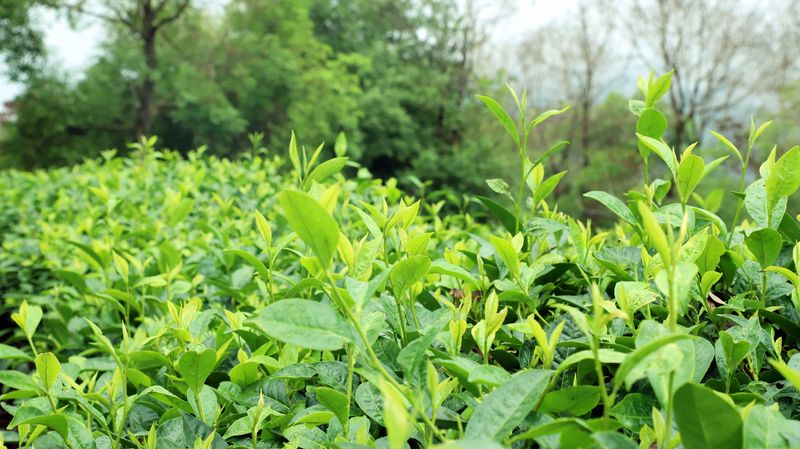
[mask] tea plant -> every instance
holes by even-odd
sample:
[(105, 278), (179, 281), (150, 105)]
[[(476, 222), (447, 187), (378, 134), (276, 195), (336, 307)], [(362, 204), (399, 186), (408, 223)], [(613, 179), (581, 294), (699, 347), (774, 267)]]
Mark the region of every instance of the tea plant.
[[(309, 152), (292, 138), (287, 157), (267, 155), (259, 135), (251, 135), (252, 151), (239, 162), (204, 156), (202, 147), (184, 159), (146, 139), (134, 145), (133, 158), (117, 158), (112, 150), (79, 166), (46, 171), (1, 173), (0, 262), (4, 322), (0, 352), (1, 447), (97, 449), (238, 448), (614, 448), (789, 448), (799, 446), (800, 330), (800, 224), (786, 209), (787, 199), (800, 188), (800, 147), (763, 153), (757, 139), (770, 124), (752, 125), (746, 152), (716, 133), (742, 173), (734, 222), (724, 223), (697, 192), (706, 176), (731, 164), (726, 158), (707, 161), (695, 145), (673, 150), (663, 138), (669, 123), (657, 104), (670, 89), (671, 73), (638, 81), (643, 99), (631, 100), (643, 167), (643, 185), (621, 198), (599, 191), (585, 193), (620, 218), (614, 226), (602, 230), (560, 212), (551, 195), (568, 173), (548, 173), (548, 156), (567, 147), (563, 141), (544, 151), (531, 151), (527, 144), (540, 123), (567, 110), (551, 110), (529, 121), (526, 95), (511, 91), (516, 119), (495, 99), (480, 97), (511, 138), (521, 169), (508, 180), (488, 180), (498, 198), (481, 197), (464, 214), (448, 214), (433, 194), (415, 200), (397, 188), (395, 180), (377, 181), (347, 157), (347, 140), (340, 135), (331, 154), (322, 145)], [(747, 171), (755, 158), (765, 160), (757, 174)]]

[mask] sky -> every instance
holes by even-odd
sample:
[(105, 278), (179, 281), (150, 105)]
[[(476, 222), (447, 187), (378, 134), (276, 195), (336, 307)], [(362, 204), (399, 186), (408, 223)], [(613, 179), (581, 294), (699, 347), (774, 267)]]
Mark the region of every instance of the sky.
[[(49, 52), (49, 63), (67, 75), (74, 81), (79, 80), (84, 69), (90, 66), (99, 53), (99, 47), (104, 38), (104, 30), (102, 24), (91, 21), (83, 21), (78, 29), (72, 29), (66, 18), (51, 11), (37, 11), (37, 19), (45, 30), (45, 43)], [(504, 2), (496, 2), (503, 10), (502, 18), (492, 29), (492, 43), (501, 49), (504, 44), (512, 44), (519, 40), (526, 30), (549, 21), (556, 17), (576, 1), (572, 0), (508, 0)], [(22, 90), (22, 86), (11, 82), (3, 74), (0, 65), (0, 110), (5, 102), (12, 100)], [(220, 8), (224, 4), (224, 0), (204, 0), (205, 7)], [(485, 14), (498, 14), (489, 8)]]

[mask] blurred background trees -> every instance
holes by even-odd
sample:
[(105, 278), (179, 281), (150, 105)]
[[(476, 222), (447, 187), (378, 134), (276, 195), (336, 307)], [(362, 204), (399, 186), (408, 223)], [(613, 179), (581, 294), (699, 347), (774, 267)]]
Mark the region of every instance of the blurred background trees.
[[(332, 143), (339, 132), (346, 133), (350, 155), (379, 177), (395, 176), (407, 184), (410, 176), (458, 192), (484, 191), (484, 179), (494, 177), (514, 164), (503, 136), (474, 94), (498, 94), (505, 83), (528, 88), (532, 112), (571, 104), (571, 112), (549, 122), (532, 140), (531, 152), (542, 151), (561, 138), (572, 143), (553, 160), (554, 170), (570, 170), (569, 180), (559, 190), (561, 208), (601, 219), (605, 212), (582, 200), (580, 193), (594, 188), (624, 193), (641, 170), (634, 135), (635, 118), (628, 110), (628, 100), (638, 95), (633, 88), (636, 75), (674, 70), (673, 89), (661, 102), (669, 120), (668, 141), (679, 148), (699, 140), (705, 152), (723, 151), (705, 129), (721, 131), (735, 140), (745, 138), (751, 114), (761, 121), (775, 117), (768, 144), (793, 145), (799, 138), (800, 79), (797, 75), (800, 7), (791, 0), (749, 2), (670, 0), (574, 0), (560, 3), (559, 12), (550, 21), (533, 17), (523, 30), (508, 24), (529, 0), (217, 0), (213, 9), (207, 0), (0, 0), (0, 57), (5, 63), (4, 78), (23, 83), (23, 90), (8, 106), (0, 122), (0, 165), (27, 169), (74, 163), (113, 147), (124, 153), (127, 143), (144, 134), (158, 134), (160, 144), (182, 152), (206, 144), (211, 153), (230, 157), (249, 148), (248, 133), (262, 132), (269, 151), (283, 151), (292, 128), (304, 144)], [(107, 32), (96, 57), (82, 74), (64, 73), (41, 40), (46, 29), (40, 11), (54, 11), (77, 28), (100, 22)], [(756, 165), (767, 151), (755, 155)]]

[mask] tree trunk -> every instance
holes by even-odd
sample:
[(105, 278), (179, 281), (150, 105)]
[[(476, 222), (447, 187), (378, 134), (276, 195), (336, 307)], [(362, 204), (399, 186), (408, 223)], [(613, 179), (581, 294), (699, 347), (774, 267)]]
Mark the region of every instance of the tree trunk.
[(137, 140), (142, 136), (149, 136), (151, 125), (155, 117), (154, 103), (155, 87), (155, 81), (152, 77), (158, 66), (158, 61), (156, 51), (156, 42), (155, 13), (152, 8), (150, 1), (145, 1), (143, 6), (142, 25), (143, 50), (144, 54), (146, 67), (141, 88), (138, 92), (136, 118), (134, 132)]

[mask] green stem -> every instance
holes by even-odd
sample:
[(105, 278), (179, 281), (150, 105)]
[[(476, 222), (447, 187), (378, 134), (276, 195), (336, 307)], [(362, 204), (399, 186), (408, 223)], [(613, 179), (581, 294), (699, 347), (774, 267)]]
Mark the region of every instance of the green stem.
[(674, 371), (670, 373), (668, 383), (668, 395), (665, 413), (665, 427), (663, 439), (663, 444), (662, 449), (668, 449), (670, 444), (672, 421), (672, 403), (673, 401), (672, 392), (674, 377)]
[(599, 339), (595, 336), (592, 346), (594, 365), (598, 383), (601, 392), (601, 396), (603, 403), (603, 418), (608, 420), (610, 410), (613, 404), (607, 390), (599, 356)]
[(405, 321), (405, 313), (400, 300), (397, 298), (395, 299), (398, 316), (398, 326), (400, 331), (401, 341), (404, 347), (407, 343), (407, 333)]
[(346, 385), (346, 390), (347, 402), (345, 407), (346, 415), (348, 419), (346, 423), (342, 423), (343, 425), (345, 435), (348, 435), (349, 431), (349, 418), (350, 414), (353, 391), (354, 369), (357, 356), (357, 348), (352, 344), (347, 352), (348, 360), (348, 369)]

